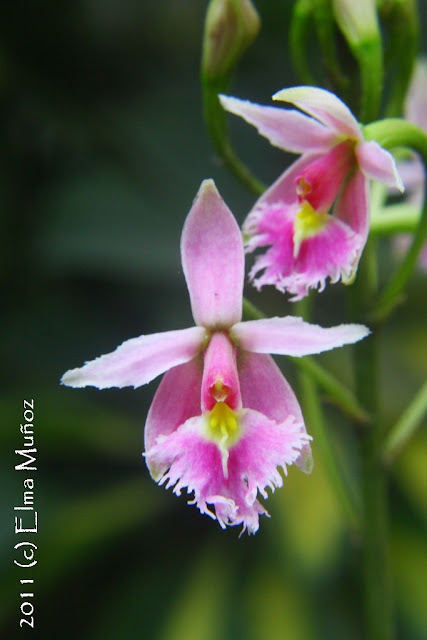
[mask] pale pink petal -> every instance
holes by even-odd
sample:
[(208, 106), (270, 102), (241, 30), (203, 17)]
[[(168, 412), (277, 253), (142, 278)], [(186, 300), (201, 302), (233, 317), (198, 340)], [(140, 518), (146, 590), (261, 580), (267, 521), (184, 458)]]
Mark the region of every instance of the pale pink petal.
[(295, 105), (302, 110), (316, 118), (325, 125), (329, 127), (338, 135), (357, 139), (361, 139), (361, 133), (359, 125), (351, 112), (348, 108), (339, 98), (329, 91), (320, 88), (307, 86), (300, 86), (279, 91), (273, 96), (273, 100), (278, 100), (290, 103)]
[(259, 105), (246, 100), (241, 100), (230, 96), (220, 95), (220, 100), (224, 109), (243, 118), (248, 123), (255, 126), (260, 134), (266, 137), (276, 147), (295, 153), (326, 151), (336, 143), (336, 134), (317, 121), (296, 111), (276, 107)]
[[(294, 392), (271, 356), (243, 351), (239, 357), (239, 375), (243, 406), (249, 409), (254, 409), (276, 423), (282, 423), (290, 416), (301, 425), (301, 432), (306, 434), (306, 429), (300, 406)], [(299, 457), (295, 460), (295, 464), (306, 473), (311, 473), (313, 466), (313, 462), (310, 445), (308, 442), (301, 449)]]
[(398, 172), (395, 161), (392, 155), (384, 149), (375, 141), (365, 142), (356, 145), (356, 155), (359, 166), (364, 175), (370, 178), (383, 183), (388, 186), (397, 188), (403, 193), (404, 187)]
[(86, 363), (83, 367), (67, 371), (61, 379), (62, 384), (75, 388), (89, 386), (94, 386), (100, 389), (104, 388), (132, 386), (137, 387), (149, 382), (159, 375), (171, 368), (191, 360), (201, 350), (206, 334), (204, 327), (192, 327), (187, 329), (140, 336), (126, 341), (113, 352)]
[(243, 230), (250, 235), (247, 242), (248, 251), (253, 251), (258, 248), (268, 247), (265, 253), (258, 256), (249, 275), (258, 289), (265, 285), (274, 285), (279, 291), (292, 293), (294, 301), (303, 298), (311, 288), (324, 289), (328, 277), (335, 283), (342, 277), (346, 282), (357, 264), (365, 239), (355, 232), (346, 224), (330, 216), (325, 227), (311, 237), (307, 237), (301, 241), (297, 255), (295, 255), (294, 234), (294, 224), (298, 205), (288, 206), (278, 203), (253, 211), (248, 217)]
[(301, 356), (319, 353), (341, 346), (359, 341), (370, 333), (369, 329), (363, 325), (353, 324), (344, 324), (329, 328), (325, 328), (305, 322), (299, 317), (287, 316), (282, 318), (277, 317), (243, 322), (234, 325), (231, 330), (231, 335), (241, 349), (258, 353), (269, 353), (294, 356)]
[(214, 332), (211, 337), (207, 348), (204, 355), (204, 365), (201, 395), (202, 399), (202, 411), (211, 410), (217, 401), (224, 401), (233, 410), (240, 409), (242, 405), (241, 400), (239, 380), (236, 362), (236, 347), (231, 341), (228, 335), (221, 332)]
[(369, 188), (369, 183), (361, 171), (356, 171), (349, 177), (339, 198), (338, 199), (334, 208), (334, 216), (343, 222), (356, 233), (359, 235), (362, 240), (359, 253), (356, 262), (356, 266), (362, 250), (366, 242), (369, 230), (370, 219)]
[[(248, 410), (241, 413), (240, 420), (242, 434), (239, 440), (229, 451), (227, 478), (223, 470), (221, 452), (218, 445), (205, 437), (205, 416), (192, 418), (168, 436), (159, 436), (156, 444), (145, 453), (154, 466), (167, 469), (159, 482), (179, 495), (184, 488), (195, 496), (193, 501), (201, 512), (217, 519), (221, 527), (240, 525), (250, 533), (257, 532), (259, 514), (267, 513), (257, 499), (258, 492), (267, 499), (267, 486), (272, 490), (284, 484), (277, 467), (282, 467), (286, 474), (286, 467), (297, 460), (304, 445), (308, 443), (309, 437), (300, 431), (300, 424), (290, 417), (280, 424), (275, 423), (256, 411)], [(214, 508), (214, 513), (208, 505)]]
[[(201, 357), (196, 357), (187, 363), (174, 367), (165, 373), (156, 392), (148, 413), (144, 433), (145, 450), (149, 450), (156, 442), (159, 435), (168, 436), (190, 418), (201, 414), (201, 403), (200, 399), (203, 364)], [(157, 480), (164, 473), (165, 469), (158, 469), (154, 468), (149, 457), (145, 458), (152, 477)]]
[(190, 295), (192, 310), (196, 324), (212, 328), (228, 327), (241, 318), (244, 271), (244, 255), (241, 232), (233, 215), (220, 196), (212, 180), (205, 180), (202, 184), (191, 210), (185, 222), (181, 240), (182, 263)]

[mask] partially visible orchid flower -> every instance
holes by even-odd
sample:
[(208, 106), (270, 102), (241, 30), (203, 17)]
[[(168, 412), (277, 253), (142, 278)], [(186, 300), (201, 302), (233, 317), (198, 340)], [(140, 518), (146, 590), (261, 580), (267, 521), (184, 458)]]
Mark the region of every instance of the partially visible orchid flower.
[[(427, 132), (427, 59), (424, 58), (419, 60), (416, 66), (405, 104), (405, 118), (413, 122), (423, 129)], [(423, 164), (418, 156), (414, 155), (411, 159), (403, 160), (398, 163), (398, 169), (405, 187), (405, 201), (417, 207), (421, 208), (424, 196), (425, 182), (425, 174)], [(396, 251), (400, 254), (405, 254), (411, 243), (411, 236), (407, 234), (400, 234), (394, 238)], [(427, 242), (421, 250), (418, 261), (420, 268), (427, 273)]]
[(250, 533), (257, 532), (260, 514), (268, 514), (257, 498), (258, 494), (267, 499), (267, 488), (282, 487), (282, 478), (278, 470), (294, 463), (308, 474), (312, 469), (311, 451), (302, 413), (295, 395), (268, 352), (298, 356), (315, 353), (360, 340), (369, 333), (365, 326), (350, 324), (326, 329), (303, 322), (301, 318), (287, 317), (241, 322), (244, 272), (244, 253), (241, 235), (236, 221), (217, 191), (212, 180), (203, 183), (184, 225), (181, 243), (182, 262), (196, 326), (186, 329), (142, 336), (126, 341), (114, 351), (65, 373), (61, 383), (74, 387), (94, 386), (99, 388), (140, 386), (165, 373), (149, 410), (145, 431), (145, 458), (152, 477), (179, 495), (185, 487), (201, 512), (216, 518), (221, 526), (241, 524)]
[(369, 202), (369, 178), (403, 189), (392, 155), (373, 141), (365, 141), (359, 124), (344, 103), (333, 94), (323, 89), (311, 87), (296, 87), (279, 91), (272, 99), (291, 103), (304, 112), (256, 104), (227, 96), (220, 97), (223, 108), (242, 117), (277, 147), (301, 155), (266, 191), (255, 204), (243, 226), (248, 252), (267, 246), (266, 252), (257, 257), (250, 276), (257, 288), (273, 284), (277, 289), (291, 293), (294, 301), (303, 298), (310, 288), (324, 289), (328, 276), (335, 283), (341, 278), (345, 284), (353, 280), (368, 235), (370, 215)]

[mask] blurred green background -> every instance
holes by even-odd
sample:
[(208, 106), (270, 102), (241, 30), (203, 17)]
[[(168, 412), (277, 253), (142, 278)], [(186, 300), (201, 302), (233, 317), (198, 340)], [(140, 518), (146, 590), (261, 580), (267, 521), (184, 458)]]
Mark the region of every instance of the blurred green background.
[[(152, 482), (141, 456), (144, 420), (158, 381), (138, 390), (73, 390), (58, 386), (61, 373), (112, 349), (125, 339), (146, 333), (190, 326), (192, 321), (179, 255), (180, 229), (202, 179), (211, 177), (241, 223), (253, 200), (225, 171), (213, 151), (203, 126), (199, 82), (199, 60), (206, 3), (199, 0), (85, 0), (42, 2), (16, 0), (3, 6), (0, 27), (0, 182), (2, 314), (1, 458), (0, 637), (9, 639), (28, 634), (44, 640), (98, 639), (197, 640), (246, 638), (250, 640), (362, 640), (359, 542), (350, 535), (314, 444), (315, 470), (310, 478), (291, 468), (284, 487), (267, 500), (271, 519), (263, 518), (257, 536), (238, 538), (238, 529), (222, 531), (218, 524)], [(426, 434), (420, 431), (397, 461), (391, 477), (391, 535), (399, 639), (420, 640), (427, 635), (426, 602)], [(427, 352), (425, 279), (418, 273), (411, 282), (407, 301), (383, 332), (381, 357), (383, 378), (381, 401), (387, 421), (392, 425), (427, 374)], [(273, 92), (298, 80), (291, 69), (286, 36), (292, 2), (257, 1), (263, 24), (261, 35), (245, 57), (231, 91), (237, 95), (266, 103)], [(22, 505), (24, 472), (13, 470), (24, 439), (20, 431), (24, 399), (34, 399), (36, 462), (34, 496), (40, 524), (37, 535), (19, 536), (14, 534), (14, 506)], [(236, 146), (262, 179), (270, 182), (283, 168), (283, 156), (243, 123), (232, 122)], [(358, 477), (357, 446), (346, 419), (334, 408), (326, 405), (327, 422), (336, 448), (356, 482)], [(345, 288), (338, 284), (316, 298), (316, 318), (327, 325), (345, 322)], [(34, 578), (35, 630), (19, 629), (21, 578)], [(275, 291), (259, 295), (248, 289), (248, 295), (269, 313), (292, 314), (292, 305)], [(318, 357), (321, 362), (351, 385), (349, 348)], [(14, 565), (14, 545), (27, 538), (37, 544), (37, 566), (26, 571)], [(295, 371), (282, 359), (280, 364), (297, 391)], [(384, 271), (393, 258), (384, 243)]]

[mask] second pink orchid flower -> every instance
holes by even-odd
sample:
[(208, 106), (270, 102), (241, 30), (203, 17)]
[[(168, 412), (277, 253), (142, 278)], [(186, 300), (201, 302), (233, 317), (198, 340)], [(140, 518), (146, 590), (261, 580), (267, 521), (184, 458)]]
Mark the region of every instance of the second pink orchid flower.
[(292, 300), (300, 300), (312, 288), (323, 290), (328, 276), (333, 283), (341, 279), (346, 284), (353, 280), (369, 231), (369, 180), (374, 179), (403, 190), (393, 157), (375, 142), (364, 140), (361, 127), (345, 104), (332, 93), (316, 87), (296, 87), (279, 91), (272, 99), (294, 104), (300, 111), (260, 105), (228, 96), (220, 96), (223, 107), (253, 125), (274, 145), (286, 151), (301, 154), (300, 158), (275, 181), (257, 201), (249, 214), (243, 227), (248, 251), (266, 247), (266, 251), (257, 257), (250, 275), (256, 286), (273, 285), (278, 289), (292, 294)]

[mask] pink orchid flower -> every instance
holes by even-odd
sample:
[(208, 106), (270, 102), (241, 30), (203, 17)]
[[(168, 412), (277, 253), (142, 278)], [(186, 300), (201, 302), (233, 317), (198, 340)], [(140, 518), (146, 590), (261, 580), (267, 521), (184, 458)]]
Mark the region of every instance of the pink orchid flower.
[(323, 89), (311, 87), (295, 87), (279, 91), (272, 99), (291, 103), (304, 112), (256, 104), (227, 96), (220, 96), (221, 103), (226, 110), (242, 117), (251, 124), (274, 145), (287, 151), (302, 154), (266, 191), (255, 204), (243, 226), (249, 253), (260, 247), (268, 247), (265, 253), (257, 257), (250, 276), (257, 288), (273, 284), (277, 289), (293, 294), (292, 300), (298, 300), (307, 295), (309, 288), (324, 289), (327, 276), (335, 283), (340, 279), (347, 284), (353, 280), (369, 229), (369, 178), (402, 188), (393, 157), (374, 141), (365, 141), (360, 126), (344, 103), (333, 94)]
[(217, 519), (222, 527), (240, 524), (252, 534), (257, 531), (259, 514), (268, 513), (257, 499), (258, 492), (267, 499), (266, 488), (282, 487), (282, 478), (278, 470), (294, 463), (308, 474), (312, 469), (311, 451), (302, 413), (295, 395), (269, 353), (299, 356), (316, 353), (359, 340), (369, 333), (365, 326), (350, 324), (326, 329), (306, 323), (296, 317), (275, 318), (241, 322), (244, 273), (244, 250), (239, 228), (231, 212), (221, 198), (212, 180), (203, 183), (184, 225), (181, 243), (182, 262), (196, 326), (186, 329), (142, 336), (125, 342), (115, 350), (65, 374), (61, 383), (74, 387), (94, 386), (101, 388), (143, 385), (165, 372), (148, 414), (145, 430), (145, 458), (152, 477), (178, 494), (185, 488), (201, 512)]

